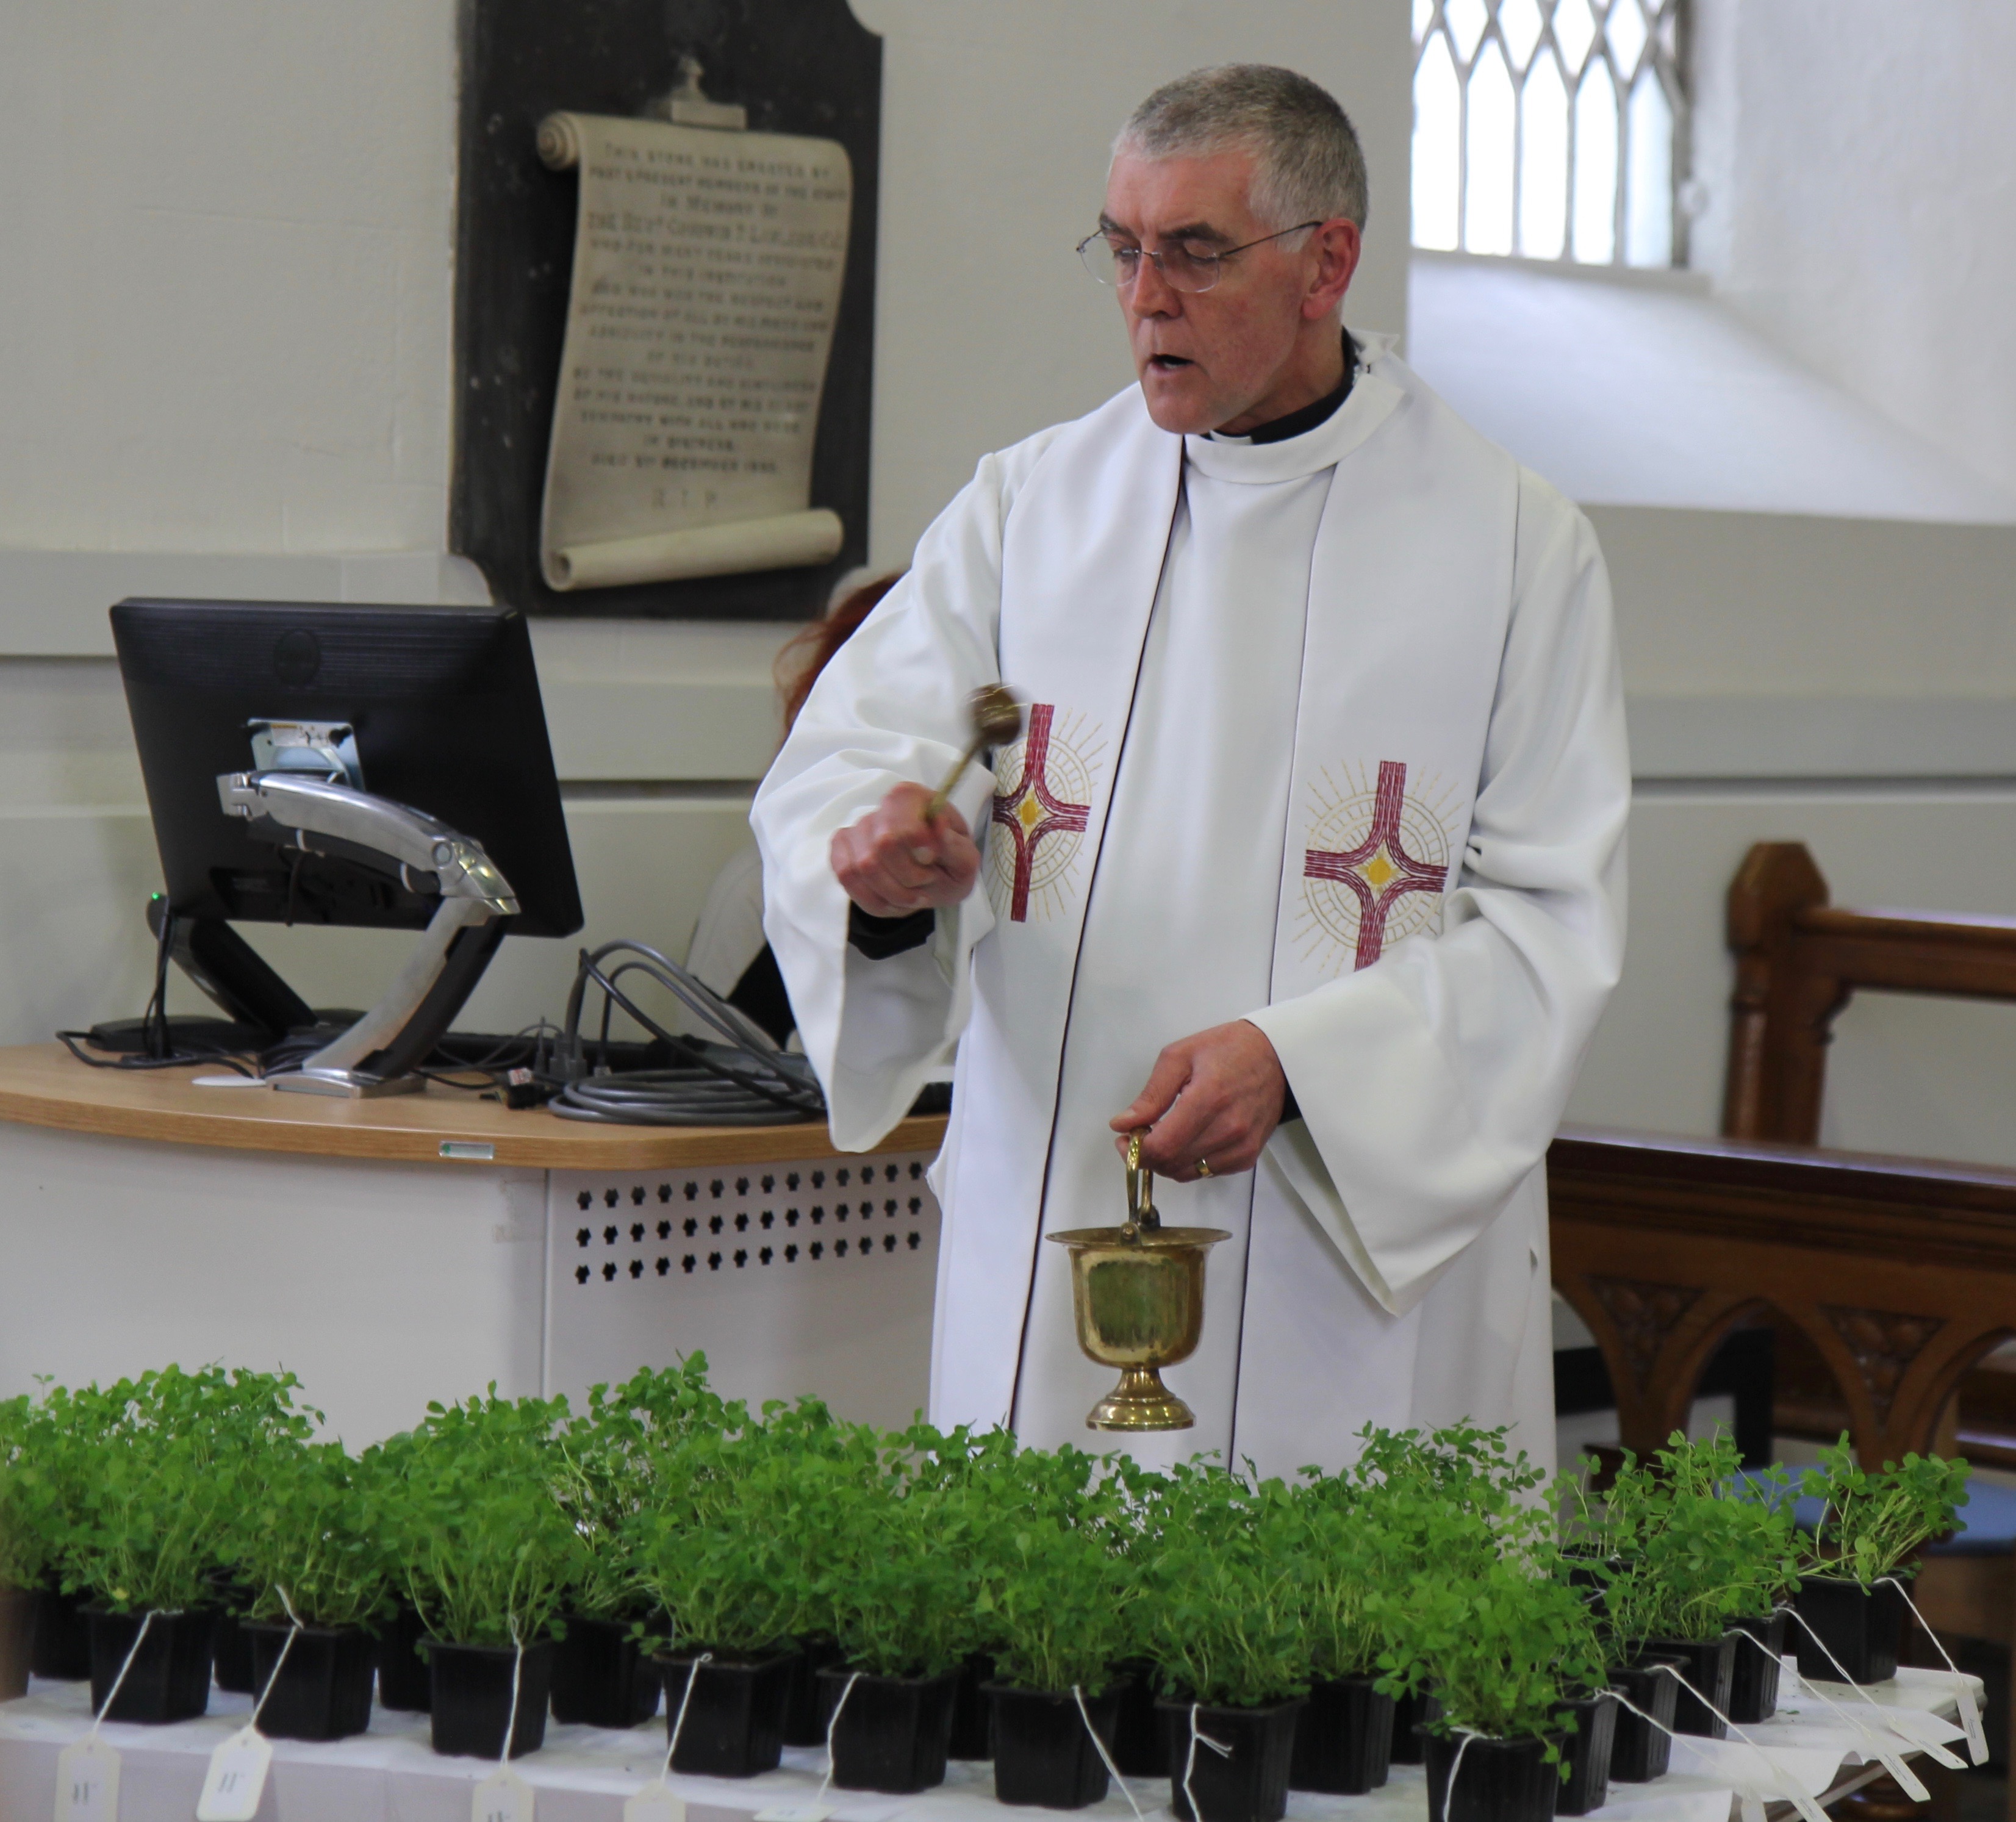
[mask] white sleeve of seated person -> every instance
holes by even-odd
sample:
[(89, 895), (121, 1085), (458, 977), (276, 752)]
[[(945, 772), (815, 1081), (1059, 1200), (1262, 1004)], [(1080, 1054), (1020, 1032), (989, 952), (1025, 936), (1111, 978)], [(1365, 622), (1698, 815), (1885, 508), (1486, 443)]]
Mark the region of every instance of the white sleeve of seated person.
[(1248, 1015), (1274, 1045), (1306, 1125), (1279, 1130), (1262, 1160), (1333, 1236), (1384, 1307), (1397, 1313), (1413, 1306), (1467, 1244), (1481, 1233), (1544, 1158), (1594, 1028), (1621, 968), (1625, 918), (1625, 833), (1631, 786), (1607, 574), (1587, 519), (1549, 487), (1521, 473), (1513, 609), (1467, 845), (1440, 934), (1406, 941), (1366, 969)]
[[(764, 859), (765, 927), (797, 1015), (801, 1039), (827, 1095), (832, 1137), (842, 1149), (865, 1150), (877, 1143), (935, 1074), (967, 1020), (969, 998), (967, 957), (994, 922), (984, 888), (938, 915), (935, 941), (898, 956), (873, 961), (848, 946), (848, 900), (832, 871), (829, 851), (833, 834), (869, 814), (898, 783), (938, 786), (970, 738), (967, 701), (974, 689), (1000, 681), (997, 660), (1003, 523), (1015, 490), (1047, 439), (1043, 436), (981, 460), (974, 477), (920, 539), (910, 570), (826, 667), (756, 797), (751, 817)], [(977, 764), (967, 769), (951, 798), (980, 841), (995, 783)]]

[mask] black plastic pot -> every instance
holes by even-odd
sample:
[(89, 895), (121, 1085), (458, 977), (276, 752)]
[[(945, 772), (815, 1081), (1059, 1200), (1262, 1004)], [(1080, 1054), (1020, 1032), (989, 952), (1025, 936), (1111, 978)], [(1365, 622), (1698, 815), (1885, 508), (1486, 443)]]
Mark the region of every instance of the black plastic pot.
[(26, 1693), (33, 1658), (37, 1616), (41, 1591), (0, 1584), (0, 1701), (11, 1700)]
[(674, 1770), (686, 1773), (741, 1778), (776, 1769), (779, 1762), (785, 1717), (797, 1652), (793, 1647), (741, 1662), (718, 1652), (698, 1669), (689, 1698), (686, 1693), (698, 1650), (657, 1658), (653, 1666), (663, 1678), (668, 1745), (683, 1702), (686, 1711), (671, 1759)]
[(1111, 1748), (1116, 1768), (1124, 1777), (1160, 1777), (1166, 1773), (1166, 1755), (1163, 1748), (1161, 1723), (1156, 1711), (1155, 1665), (1152, 1659), (1137, 1658), (1121, 1661), (1114, 1667), (1122, 1680)]
[[(1305, 1703), (1300, 1698), (1251, 1708), (1199, 1705), (1195, 1713), (1196, 1731), (1231, 1749), (1223, 1755), (1198, 1741), (1192, 1759), (1192, 1703), (1164, 1698), (1157, 1705), (1163, 1719), (1167, 1773), (1172, 1781), (1172, 1808), (1183, 1822), (1280, 1822), (1285, 1813), (1296, 1726)], [(1190, 1791), (1184, 1788), (1186, 1766)]]
[[(832, 1727), (833, 1784), (843, 1788), (873, 1790), (893, 1794), (913, 1794), (943, 1782), (948, 1754), (953, 1702), (959, 1673), (956, 1670), (937, 1676), (911, 1678), (862, 1675), (853, 1683)], [(826, 1712), (832, 1716), (853, 1673), (843, 1666), (827, 1666), (818, 1672)]]
[(660, 1692), (657, 1675), (630, 1636), (632, 1621), (627, 1618), (612, 1619), (571, 1615), (566, 1618), (564, 1637), (555, 1644), (550, 1710), (555, 1721), (613, 1729), (631, 1729), (651, 1719), (657, 1711)]
[(1642, 1656), (1628, 1665), (1613, 1666), (1609, 1672), (1611, 1683), (1643, 1714), (1619, 1705), (1615, 1723), (1610, 1770), (1611, 1782), (1647, 1782), (1665, 1774), (1670, 1759), (1671, 1738), (1665, 1730), (1672, 1727), (1680, 1683), (1665, 1667), (1674, 1660)]
[(499, 1759), (504, 1755), (507, 1727), (510, 1733), (509, 1757), (516, 1758), (538, 1750), (543, 1743), (550, 1693), (553, 1656), (552, 1642), (542, 1640), (525, 1646), (520, 1669), (516, 1725), (510, 1724), (516, 1647), (456, 1644), (428, 1638), (424, 1644), (431, 1673), (431, 1741), (437, 1754)]
[(1605, 1598), (1611, 1575), (1605, 1572), (1615, 1572), (1623, 1565), (1624, 1558), (1586, 1549), (1569, 1548), (1561, 1552), (1568, 1565), (1568, 1583), (1583, 1591), (1586, 1599), (1593, 1605), (1600, 1607)]
[(1767, 1719), (1776, 1714), (1781, 1673), (1781, 1662), (1789, 1617), (1780, 1610), (1768, 1616), (1741, 1617), (1731, 1622), (1731, 1631), (1737, 1636), (1729, 1701), (1724, 1710), (1731, 1720), (1742, 1726)]
[(1616, 1725), (1621, 1711), (1612, 1692), (1607, 1689), (1558, 1705), (1552, 1712), (1557, 1719), (1571, 1716), (1576, 1726), (1561, 1742), (1562, 1755), (1568, 1766), (1568, 1778), (1560, 1784), (1553, 1813), (1579, 1817), (1604, 1806), (1607, 1798)]
[(790, 1746), (823, 1746), (826, 1737), (826, 1713), (817, 1674), (822, 1669), (841, 1662), (844, 1654), (837, 1641), (827, 1635), (801, 1640), (790, 1669), (783, 1736), (783, 1744)]
[(416, 1608), (403, 1600), (378, 1644), (378, 1706), (394, 1711), (427, 1712), (431, 1707), (431, 1673), (426, 1658), (419, 1647), (426, 1632)]
[(1906, 1605), (1899, 1590), (1885, 1583), (1866, 1589), (1854, 1581), (1802, 1575), (1795, 1601), (1796, 1611), (1838, 1660), (1838, 1669), (1804, 1626), (1793, 1626), (1797, 1665), (1802, 1677), (1838, 1682), (1845, 1673), (1849, 1681), (1862, 1685), (1887, 1680), (1896, 1673)]
[(206, 1578), (214, 1593), (213, 1673), (218, 1688), (232, 1693), (256, 1694), (251, 1641), (238, 1616), (250, 1606), (255, 1591), (228, 1571), (216, 1571)]
[(995, 1660), (986, 1653), (970, 1654), (961, 1668), (955, 1695), (948, 1752), (949, 1759), (977, 1761), (991, 1759), (993, 1751), (992, 1737), (992, 1708), (983, 1691), (995, 1676)]
[(1390, 1763), (1398, 1764), (1419, 1764), (1424, 1762), (1426, 1736), (1419, 1730), (1442, 1712), (1440, 1698), (1432, 1688), (1424, 1688), (1395, 1698)]
[(1660, 1638), (1645, 1640), (1647, 1653), (1676, 1660), (1686, 1686), (1677, 1692), (1672, 1726), (1677, 1733), (1718, 1739), (1726, 1737), (1728, 1701), (1738, 1639), (1730, 1632), (1715, 1640), (1703, 1641)]
[(1060, 1694), (990, 1681), (983, 1688), (992, 1709), (994, 1781), (997, 1800), (1004, 1804), (1074, 1810), (1100, 1802), (1107, 1795), (1110, 1781), (1106, 1766), (1085, 1726), (1086, 1715), (1110, 1749), (1123, 1687), (1118, 1680), (1097, 1696), (1085, 1698), (1085, 1715), (1081, 1715), (1076, 1698), (1069, 1693)]
[(91, 1674), (90, 1627), (84, 1610), (88, 1597), (84, 1593), (64, 1594), (52, 1585), (37, 1590), (32, 1671), (35, 1676), (55, 1680), (81, 1680)]
[(158, 1725), (193, 1718), (207, 1712), (211, 1680), (213, 1614), (203, 1609), (155, 1614), (109, 1710), (104, 1705), (142, 1627), (142, 1615), (112, 1613), (95, 1607), (88, 1608), (92, 1709), (114, 1720)]
[(1296, 1724), (1290, 1777), (1291, 1789), (1336, 1795), (1362, 1795), (1383, 1786), (1388, 1781), (1393, 1739), (1394, 1699), (1376, 1691), (1371, 1676), (1316, 1680)]
[(1546, 1741), (1535, 1737), (1499, 1741), (1480, 1737), (1430, 1735), (1425, 1741), (1430, 1822), (1550, 1822), (1561, 1788), (1557, 1766), (1546, 1761)]
[(281, 1647), (293, 1629), (290, 1625), (248, 1622), (243, 1627), (250, 1647), (256, 1695), (265, 1692), (255, 1717), (261, 1731), (269, 1736), (321, 1742), (363, 1734), (370, 1719), (376, 1642), (359, 1628), (303, 1628), (280, 1659)]

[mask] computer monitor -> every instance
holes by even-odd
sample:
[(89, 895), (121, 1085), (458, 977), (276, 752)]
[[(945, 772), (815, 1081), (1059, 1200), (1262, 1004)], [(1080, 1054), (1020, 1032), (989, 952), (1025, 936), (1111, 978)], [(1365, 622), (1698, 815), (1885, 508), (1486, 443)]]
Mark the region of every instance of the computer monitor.
[[(221, 776), (304, 769), (427, 816), (481, 844), (519, 906), (488, 932), (563, 938), (581, 929), (583, 917), (526, 621), (517, 609), (129, 600), (111, 608), (112, 627), (166, 884), (166, 909), (195, 941), (193, 960), (229, 975), (240, 947), (222, 927), (239, 921), (419, 929), (429, 926), (441, 902), (430, 878), (336, 841), (280, 848), (220, 803)], [(230, 1006), (226, 1010), (270, 1026), (286, 1003), (255, 981), (252, 1006)]]

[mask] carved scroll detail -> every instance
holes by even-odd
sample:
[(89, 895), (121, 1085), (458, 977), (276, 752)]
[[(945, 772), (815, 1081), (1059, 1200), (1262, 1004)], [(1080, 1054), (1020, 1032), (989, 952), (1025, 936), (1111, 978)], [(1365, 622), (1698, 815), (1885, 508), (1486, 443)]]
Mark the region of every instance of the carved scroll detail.
[(1587, 1281), (1619, 1331), (1634, 1377), (1641, 1390), (1649, 1388), (1654, 1366), (1667, 1337), (1703, 1294), (1702, 1287), (1679, 1286), (1637, 1280), (1591, 1276)]
[(1897, 1391), (1913, 1360), (1945, 1324), (1944, 1318), (1874, 1309), (1822, 1305), (1822, 1309), (1849, 1348), (1869, 1391), (1878, 1421), (1886, 1423)]

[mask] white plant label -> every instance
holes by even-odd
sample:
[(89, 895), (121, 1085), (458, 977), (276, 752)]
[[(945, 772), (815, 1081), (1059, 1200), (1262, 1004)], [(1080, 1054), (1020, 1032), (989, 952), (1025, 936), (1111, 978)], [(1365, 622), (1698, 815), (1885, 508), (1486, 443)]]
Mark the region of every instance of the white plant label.
[(70, 1745), (59, 1753), (56, 1770), (56, 1822), (116, 1822), (118, 1809), (121, 1763), (118, 1751), (94, 1735)]
[(1929, 1802), (1930, 1791), (1896, 1750), (1900, 1742), (1884, 1726), (1859, 1722), (1863, 1735), (1864, 1757), (1874, 1756), (1893, 1779), (1916, 1803)]
[(686, 1822), (686, 1808), (685, 1800), (661, 1782), (642, 1789), (625, 1801), (621, 1822)]
[(250, 1725), (222, 1741), (212, 1752), (196, 1812), (196, 1822), (254, 1822), (259, 1807), (272, 1755), (272, 1742)]
[(1989, 1753), (1972, 1683), (1967, 1677), (1957, 1673), (1954, 1676), (1955, 1692), (1960, 1719), (1972, 1762), (1978, 1767), (1989, 1763)]
[(474, 1788), (472, 1809), (472, 1822), (535, 1822), (535, 1794), (531, 1787), (514, 1770), (505, 1766), (491, 1773)]
[(1935, 1717), (1910, 1710), (1890, 1710), (1887, 1712), (1887, 1723), (1891, 1731), (1903, 1735), (1913, 1746), (1921, 1749), (1938, 1763), (1949, 1770), (1965, 1770), (1967, 1763), (1931, 1736), (1931, 1730), (1941, 1725)]

